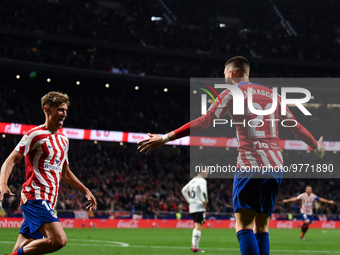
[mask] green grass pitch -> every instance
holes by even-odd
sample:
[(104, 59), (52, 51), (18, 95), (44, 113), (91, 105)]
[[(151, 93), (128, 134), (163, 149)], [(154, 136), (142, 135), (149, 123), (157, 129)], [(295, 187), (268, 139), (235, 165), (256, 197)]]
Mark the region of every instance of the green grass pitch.
[[(190, 250), (192, 229), (97, 229), (65, 229), (68, 238), (68, 242), (66, 246), (54, 254), (61, 255), (82, 255), (91, 254), (134, 255), (153, 254), (157, 255), (176, 254), (193, 254)], [(308, 230), (305, 241), (299, 239), (300, 229), (270, 229), (271, 250), (271, 254), (275, 255), (302, 254), (340, 254), (340, 230), (322, 229), (312, 229)], [(206, 254), (223, 254), (234, 255), (239, 254), (238, 243), (233, 229), (203, 229), (200, 243), (200, 247), (206, 251)], [(10, 253), (17, 238), (18, 229), (14, 229), (0, 228), (0, 254), (5, 253)]]

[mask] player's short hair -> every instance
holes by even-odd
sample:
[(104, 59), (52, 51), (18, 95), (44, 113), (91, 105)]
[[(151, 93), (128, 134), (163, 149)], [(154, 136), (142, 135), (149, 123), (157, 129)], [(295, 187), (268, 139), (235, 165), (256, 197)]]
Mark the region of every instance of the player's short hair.
[(307, 185), (306, 188), (313, 188), (309, 185)]
[(237, 74), (238, 72), (241, 76), (245, 77), (249, 77), (250, 70), (250, 66), (249, 62), (245, 57), (239, 56), (235, 56), (227, 61), (225, 65), (225, 67), (228, 66), (232, 66), (232, 70), (233, 68)]
[(48, 107), (59, 105), (62, 103), (66, 103), (68, 108), (70, 104), (69, 97), (68, 95), (60, 92), (59, 92), (52, 91), (48, 93), (41, 98), (41, 105), (43, 110), (45, 106), (50, 106)]

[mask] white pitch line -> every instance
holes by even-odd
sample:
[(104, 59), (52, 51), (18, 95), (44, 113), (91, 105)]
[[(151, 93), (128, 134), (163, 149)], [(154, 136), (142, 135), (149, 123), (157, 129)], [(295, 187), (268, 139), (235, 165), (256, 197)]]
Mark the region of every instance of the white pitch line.
[(121, 242), (113, 241), (97, 240), (81, 239), (69, 239), (67, 240), (76, 241), (90, 242), (101, 243), (116, 244), (118, 244), (118, 246), (122, 246), (125, 247), (130, 246), (128, 245), (130, 244)]
[[(98, 242), (97, 244), (95, 243), (91, 244), (81, 243), (67, 243), (68, 246), (95, 246), (116, 247), (121, 247), (128, 248), (126, 247), (135, 248), (146, 248), (165, 249), (169, 248), (170, 249), (185, 249), (189, 250), (190, 248), (191, 247), (186, 247), (164, 246), (156, 246), (134, 245), (130, 245), (126, 243), (111, 241), (98, 240), (76, 239), (67, 239), (70, 240), (74, 240), (90, 242)], [(336, 254), (340, 254), (340, 251), (321, 251), (315, 250), (317, 251), (309, 250), (271, 250), (272, 253), (292, 253), (296, 254), (301, 253), (313, 253)], [(207, 248), (202, 247), (202, 249), (211, 250), (216, 250), (235, 251), (239, 251), (239, 249), (237, 248), (219, 248), (205, 247)], [(0, 241), (0, 243), (14, 244), (16, 242), (12, 241)], [(106, 241), (109, 244), (105, 244)]]

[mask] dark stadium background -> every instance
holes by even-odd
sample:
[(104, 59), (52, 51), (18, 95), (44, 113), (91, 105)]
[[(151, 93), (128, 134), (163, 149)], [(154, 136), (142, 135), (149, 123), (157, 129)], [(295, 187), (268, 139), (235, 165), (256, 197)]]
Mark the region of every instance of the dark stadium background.
[[(55, 90), (67, 93), (72, 101), (64, 127), (124, 131), (166, 133), (189, 121), (189, 77), (223, 77), (224, 62), (234, 55), (244, 55), (251, 62), (251, 77), (315, 77), (322, 78), (339, 76), (340, 38), (339, 1), (294, 1), (290, 0), (264, 1), (205, 1), (145, 0), (86, 1), (46, 0), (42, 1), (4, 0), (0, 6), (0, 122), (20, 123), (37, 125), (43, 123), (44, 116), (40, 106), (40, 98), (48, 91)], [(189, 147), (167, 146), (147, 156), (138, 153), (136, 144), (125, 144), (70, 140), (70, 167), (98, 199), (98, 211), (94, 217), (130, 217), (134, 212), (146, 218), (175, 218), (174, 213), (188, 209), (180, 190), (189, 179)], [(340, 112), (339, 87), (322, 84), (310, 89), (317, 97), (310, 102), (321, 105), (310, 110), (319, 123), (330, 124), (307, 127), (316, 139), (322, 134), (326, 141), (340, 141), (338, 123)], [(301, 193), (307, 184), (312, 185), (314, 193), (337, 202), (340, 198), (339, 179), (284, 179), (279, 194), (274, 211), (280, 218), (286, 218), (288, 213), (298, 213), (298, 206), (294, 204), (282, 205), (282, 199)], [(228, 179), (208, 180), (210, 216), (225, 218), (232, 216), (232, 180)], [(14, 199), (6, 197), (2, 205), (8, 217), (21, 215), (19, 204), (21, 185), (25, 180), (23, 160), (14, 169), (9, 182), (10, 187), (16, 195)], [(85, 201), (83, 195), (62, 183), (57, 208), (60, 217), (73, 217), (73, 211), (84, 207)], [(284, 151), (285, 163), (300, 161), (312, 164), (318, 163), (318, 158), (303, 151)], [(4, 161), (21, 137), (13, 135), (0, 136), (0, 162)], [(314, 212), (334, 220), (339, 219), (337, 203), (333, 205), (324, 204)], [(339, 155), (328, 151), (326, 157), (329, 162), (339, 162)], [(291, 109), (302, 124), (309, 122), (296, 109)], [(291, 132), (282, 131), (280, 138), (285, 139), (296, 139)], [(232, 149), (225, 154), (236, 160), (236, 150)], [(335, 104), (332, 108), (327, 107), (328, 103)]]

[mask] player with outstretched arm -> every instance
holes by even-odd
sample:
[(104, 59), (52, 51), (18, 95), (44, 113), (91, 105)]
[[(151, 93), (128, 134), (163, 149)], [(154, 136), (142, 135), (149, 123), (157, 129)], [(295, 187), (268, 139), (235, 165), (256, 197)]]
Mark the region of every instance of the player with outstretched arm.
[[(282, 177), (278, 175), (265, 178), (252, 178), (255, 173), (242, 173), (238, 170), (234, 176), (233, 193), (233, 205), (236, 221), (235, 228), (240, 247), (241, 255), (268, 255), (270, 250), (268, 229), (270, 217), (272, 213)], [(281, 111), (281, 98), (278, 94), (276, 109), (271, 115), (263, 115), (263, 126), (250, 126), (236, 125), (239, 145), (238, 150), (237, 165), (238, 169), (256, 168), (260, 166), (283, 167), (283, 159), (279, 143), (278, 128), (277, 122), (265, 121), (271, 119), (283, 119), (295, 135), (311, 147), (319, 158), (323, 158), (325, 150), (322, 144), (322, 136), (318, 143), (307, 129), (297, 122), (292, 113), (286, 107), (286, 115), (278, 115)], [(207, 129), (215, 119), (219, 119), (228, 113), (235, 123), (251, 121), (258, 117), (256, 114), (233, 115), (233, 95), (228, 88), (220, 94), (219, 98), (216, 98), (216, 104), (212, 104), (206, 114), (163, 136), (149, 133), (149, 138), (138, 142), (138, 150), (147, 154), (153, 150), (162, 146), (167, 142), (200, 132)], [(244, 109), (248, 108), (247, 92), (249, 87), (253, 89), (253, 104), (259, 110), (268, 109), (273, 102), (273, 91), (269, 88), (249, 81), (250, 66), (248, 60), (243, 57), (238, 56), (228, 60), (224, 67), (225, 82), (238, 87), (244, 95)]]
[(308, 225), (313, 223), (313, 206), (314, 200), (317, 200), (321, 202), (332, 204), (334, 204), (334, 201), (325, 199), (320, 197), (319, 197), (313, 193), (312, 192), (312, 187), (308, 185), (305, 189), (305, 192), (295, 197), (293, 197), (289, 199), (285, 199), (284, 198), (283, 203), (292, 202), (294, 202), (298, 200), (301, 200), (301, 209), (300, 207), (301, 216), (304, 221), (303, 225), (301, 227), (301, 232), (300, 239), (305, 239), (304, 236), (310, 226)]
[(207, 183), (206, 179), (208, 175), (208, 171), (204, 172), (202, 171), (195, 177), (188, 182), (182, 189), (182, 193), (186, 200), (189, 204), (189, 212), (192, 216), (194, 221), (195, 226), (192, 233), (192, 243), (191, 250), (194, 252), (199, 252), (203, 253), (204, 251), (198, 248), (201, 235), (202, 224), (205, 222), (205, 214), (208, 202)]
[(69, 185), (83, 193), (90, 204), (85, 208), (91, 210), (95, 210), (97, 205), (95, 198), (88, 188), (86, 188), (72, 172), (69, 167), (68, 155), (69, 145), (69, 140), (65, 135), (58, 131), (63, 125), (70, 102), (68, 96), (59, 92), (50, 92), (41, 98), (41, 103), (45, 116), (45, 123), (28, 131), (3, 164), (1, 168), (0, 181), (0, 201), (2, 201), (5, 194), (14, 195), (10, 190), (7, 184), (10, 175), (15, 164), (25, 157), (26, 182), (23, 184), (21, 194), (21, 208), (25, 215), (25, 219), (19, 232), (19, 235), (12, 252), (11, 255), (31, 254), (37, 255), (54, 252), (66, 245), (67, 238), (60, 222), (54, 210), (57, 200), (60, 178)]

